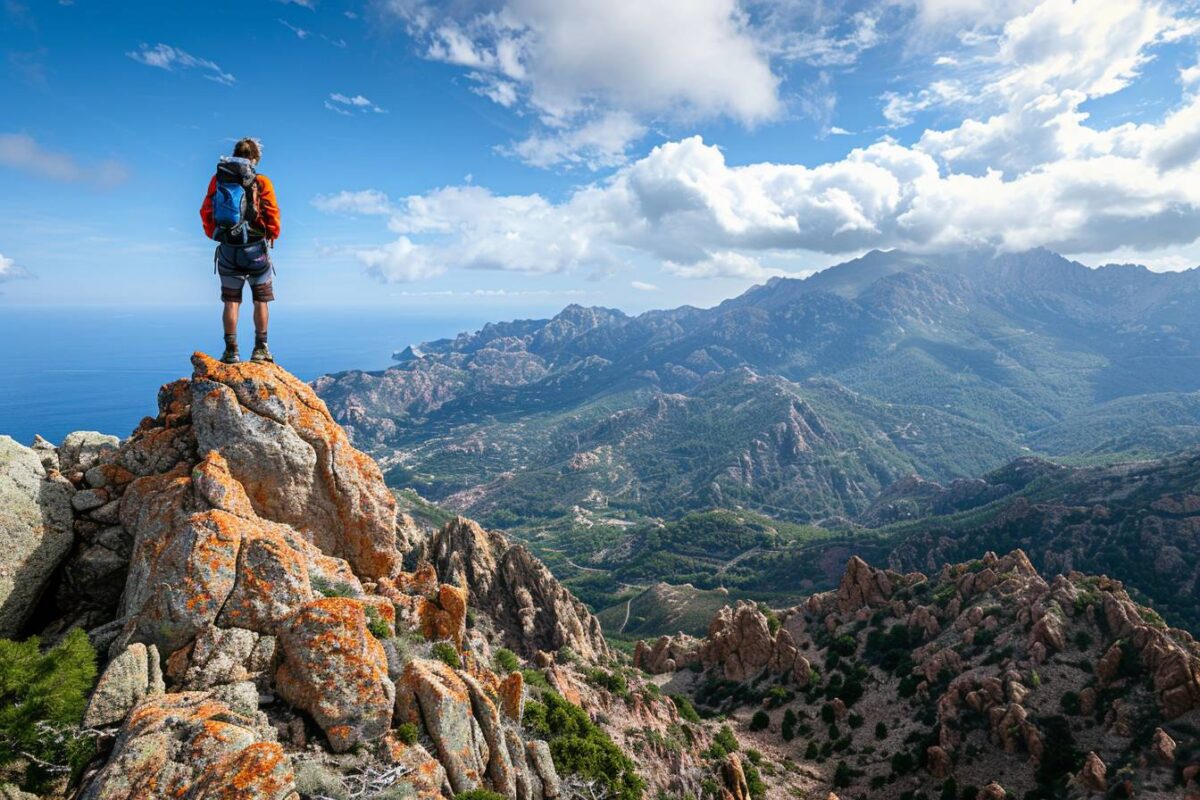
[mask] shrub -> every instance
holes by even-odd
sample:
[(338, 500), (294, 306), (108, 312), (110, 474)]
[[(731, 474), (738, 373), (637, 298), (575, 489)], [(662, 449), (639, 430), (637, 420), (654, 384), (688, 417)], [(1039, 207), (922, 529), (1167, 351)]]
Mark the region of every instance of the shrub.
[(712, 744), (704, 753), (705, 757), (712, 758), (722, 758), (730, 753), (737, 751), (739, 747), (738, 743), (731, 730), (728, 725), (722, 725), (713, 739)]
[(759, 731), (767, 729), (770, 725), (770, 719), (768, 714), (762, 710), (758, 710), (752, 717), (748, 727), (750, 731)]
[(1061, 696), (1060, 703), (1062, 710), (1067, 714), (1075, 716), (1081, 714), (1081, 702), (1079, 694), (1073, 691), (1067, 691)]
[(819, 749), (815, 740), (810, 740), (805, 751), (805, 758), (809, 760), (815, 760), (819, 755)]
[(506, 648), (498, 648), (494, 654), (493, 659), (495, 665), (501, 673), (506, 674), (516, 671), (521, 668), (519, 659), (514, 652)]
[(774, 686), (766, 692), (765, 698), (768, 708), (777, 708), (793, 699), (794, 693), (781, 686)]
[(374, 605), (364, 605), (364, 610), (367, 621), (367, 626), (370, 633), (378, 639), (385, 640), (391, 637), (391, 628)]
[(820, 711), (821, 719), (828, 724), (834, 723), (836, 716), (835, 710), (831, 704), (827, 703), (822, 706)]
[(857, 648), (857, 640), (852, 636), (848, 634), (844, 634), (836, 638), (831, 646), (832, 650), (842, 656), (852, 656), (855, 652)]
[(77, 730), (96, 675), (95, 654), (83, 629), (72, 629), (59, 644), (44, 653), (39, 650), (39, 638), (32, 637), (22, 642), (0, 639), (0, 767), (19, 761), (30, 761), (23, 784), (28, 790), (39, 791), (56, 773), (69, 772), (72, 782), (94, 754), (94, 741)]
[(434, 657), (440, 660), (453, 669), (459, 669), (461, 666), (461, 657), (454, 645), (449, 642), (438, 642), (433, 644), (431, 652)]
[(485, 789), (473, 789), (453, 795), (458, 800), (506, 800), (505, 796), (496, 792)]
[(609, 736), (591, 720), (587, 713), (552, 691), (545, 691), (540, 702), (530, 700), (526, 705), (523, 723), (532, 733), (548, 742), (556, 770), (562, 775), (574, 774), (596, 782), (612, 800), (639, 800), (643, 795), (645, 783), (636, 773), (634, 765), (627, 755), (619, 749)]
[(311, 588), (325, 597), (355, 597), (359, 595), (355, 588), (349, 584), (342, 581), (332, 582), (320, 576), (315, 576), (310, 581)]
[(795, 732), (795, 728), (797, 721), (797, 717), (793, 710), (789, 708), (785, 711), (781, 725), (781, 733), (783, 741), (790, 741), (794, 738)]
[(700, 722), (701, 718), (694, 706), (685, 695), (669, 695), (676, 707), (680, 717), (689, 722), (696, 723)]
[(349, 792), (340, 777), (322, 764), (316, 761), (302, 761), (294, 767), (294, 781), (297, 792), (306, 797), (319, 796), (327, 797), (333, 800), (349, 800)]
[(754, 763), (747, 762), (743, 764), (743, 769), (746, 779), (750, 797), (754, 800), (761, 800), (766, 795), (766, 786), (757, 767)]
[(875, 727), (874, 734), (876, 739), (881, 740), (886, 739), (888, 735), (888, 729), (884, 722), (880, 721)]
[(405, 744), (412, 745), (416, 743), (419, 735), (419, 730), (416, 724), (409, 722), (399, 724), (395, 729), (396, 735), (399, 740)]
[(836, 766), (834, 774), (833, 785), (838, 788), (845, 788), (850, 786), (853, 782), (854, 772), (845, 761), (839, 761)]
[(541, 689), (551, 689), (550, 685), (543, 672), (536, 669), (528, 668), (522, 670), (525, 685), (529, 687), (533, 687)]
[(598, 667), (593, 667), (586, 672), (586, 679), (594, 685), (605, 689), (613, 694), (626, 699), (630, 698), (630, 693), (626, 679), (620, 672), (610, 672)]
[(906, 752), (899, 752), (892, 756), (890, 764), (893, 771), (898, 775), (904, 775), (914, 770), (916, 766), (916, 761), (910, 753)]
[(399, 781), (380, 791), (370, 795), (370, 800), (414, 800), (416, 797), (416, 792), (412, 784), (403, 781)]
[(1085, 651), (1089, 649), (1093, 642), (1093, 638), (1087, 630), (1079, 630), (1074, 637), (1074, 642), (1077, 649), (1081, 651)]

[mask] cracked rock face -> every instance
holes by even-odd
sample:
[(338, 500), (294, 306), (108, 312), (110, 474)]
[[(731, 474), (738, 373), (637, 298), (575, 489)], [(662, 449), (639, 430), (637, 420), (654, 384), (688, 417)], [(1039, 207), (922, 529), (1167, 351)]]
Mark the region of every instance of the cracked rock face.
[(227, 365), (198, 353), (193, 359), (194, 369), (192, 414), (199, 453), (217, 450), (225, 457), (234, 478), (244, 486), (253, 508), (263, 517), (294, 527), (324, 552), (346, 559), (359, 577), (374, 579), (394, 574), (399, 568), (396, 535), (396, 505), (374, 461), (354, 448), (311, 388), (278, 366)]
[(69, 552), (73, 539), (72, 486), (55, 471), (47, 471), (38, 452), (22, 446), (7, 436), (0, 436), (0, 637), (12, 637), (19, 633), (45, 589), (52, 574)]
[(610, 654), (598, 621), (523, 545), (513, 545), (499, 532), (485, 530), (473, 521), (459, 517), (435, 534), (430, 543), (430, 558), (441, 581), (467, 588), (472, 606), (487, 609), (516, 652), (528, 658), (545, 651), (554, 652), (567, 646), (586, 661), (606, 661)]
[(154, 698), (137, 707), (126, 720), (119, 733), (108, 763), (81, 796), (83, 800), (125, 800), (136, 797), (186, 797), (219, 799), (252, 798), (256, 800), (296, 800), (291, 763), (278, 743), (264, 740), (253, 719), (235, 712), (206, 692), (185, 692)]

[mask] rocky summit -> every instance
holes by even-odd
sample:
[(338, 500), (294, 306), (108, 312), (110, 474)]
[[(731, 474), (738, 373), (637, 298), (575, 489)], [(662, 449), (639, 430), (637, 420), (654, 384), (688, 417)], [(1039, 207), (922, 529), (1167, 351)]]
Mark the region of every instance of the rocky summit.
[[(0, 555), (0, 630), (7, 635), (36, 633), (53, 642), (75, 627), (85, 629), (99, 656), (100, 675), (84, 710), (82, 735), (93, 742), (97, 755), (70, 779), (61, 778), (50, 793), (96, 800), (147, 798), (447, 797), (482, 789), (516, 800), (546, 800), (601, 783), (605, 766), (637, 794), (649, 785), (699, 785), (701, 766), (684, 753), (661, 751), (678, 769), (660, 769), (660, 757), (631, 760), (593, 720), (602, 705), (621, 705), (604, 718), (609, 728), (665, 729), (679, 718), (671, 701), (622, 681), (617, 700), (585, 677), (612, 658), (594, 617), (524, 549), (459, 518), (428, 539), (398, 509), (374, 461), (354, 448), (309, 386), (274, 364), (224, 364), (196, 353), (192, 377), (162, 387), (156, 416), (146, 418), (126, 441), (97, 434), (73, 434), (59, 447), (0, 441), (4, 547)], [(0, 795), (10, 797), (22, 775), (21, 761), (0, 770)], [(568, 753), (571, 746), (608, 748), (603, 768)], [(542, 666), (522, 672), (518, 653)], [(401, 568), (407, 554), (419, 562), (410, 573)]]

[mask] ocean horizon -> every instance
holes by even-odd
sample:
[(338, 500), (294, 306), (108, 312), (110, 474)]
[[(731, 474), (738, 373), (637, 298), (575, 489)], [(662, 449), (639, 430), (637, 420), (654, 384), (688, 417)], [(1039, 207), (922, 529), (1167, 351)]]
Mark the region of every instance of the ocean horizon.
[[(66, 434), (76, 430), (97, 430), (125, 438), (144, 417), (155, 414), (158, 387), (191, 373), (190, 356), (196, 350), (219, 356), (223, 347), (219, 305), (162, 308), (116, 307), (3, 307), (0, 311), (0, 433), (28, 446), (37, 433), (58, 445)], [(355, 369), (380, 370), (393, 363), (391, 355), (409, 345), (475, 329), (487, 321), (483, 315), (414, 314), (410, 310), (379, 308), (326, 308), (280, 305), (272, 309), (270, 344), (278, 363), (307, 382), (323, 374)], [(239, 333), (243, 358), (248, 358), (253, 346), (253, 330), (248, 303), (243, 309)]]

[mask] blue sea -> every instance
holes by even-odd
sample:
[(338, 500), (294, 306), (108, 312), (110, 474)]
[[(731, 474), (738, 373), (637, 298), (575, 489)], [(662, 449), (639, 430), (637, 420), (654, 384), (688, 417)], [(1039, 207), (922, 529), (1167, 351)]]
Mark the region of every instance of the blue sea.
[[(87, 429), (126, 437), (144, 416), (156, 414), (156, 394), (160, 385), (191, 373), (190, 356), (197, 349), (219, 356), (222, 346), (219, 306), (162, 309), (77, 307), (19, 308), (0, 306), (0, 432), (28, 445), (37, 433), (57, 444), (70, 431)], [(326, 309), (277, 305), (271, 310), (270, 343), (278, 363), (306, 381), (327, 373), (351, 369), (381, 370), (391, 364), (391, 354), (404, 346), (480, 328), (483, 317), (413, 315), (411, 311), (380, 309)], [(247, 303), (241, 319), (240, 344), (245, 358), (253, 347), (253, 329)]]

